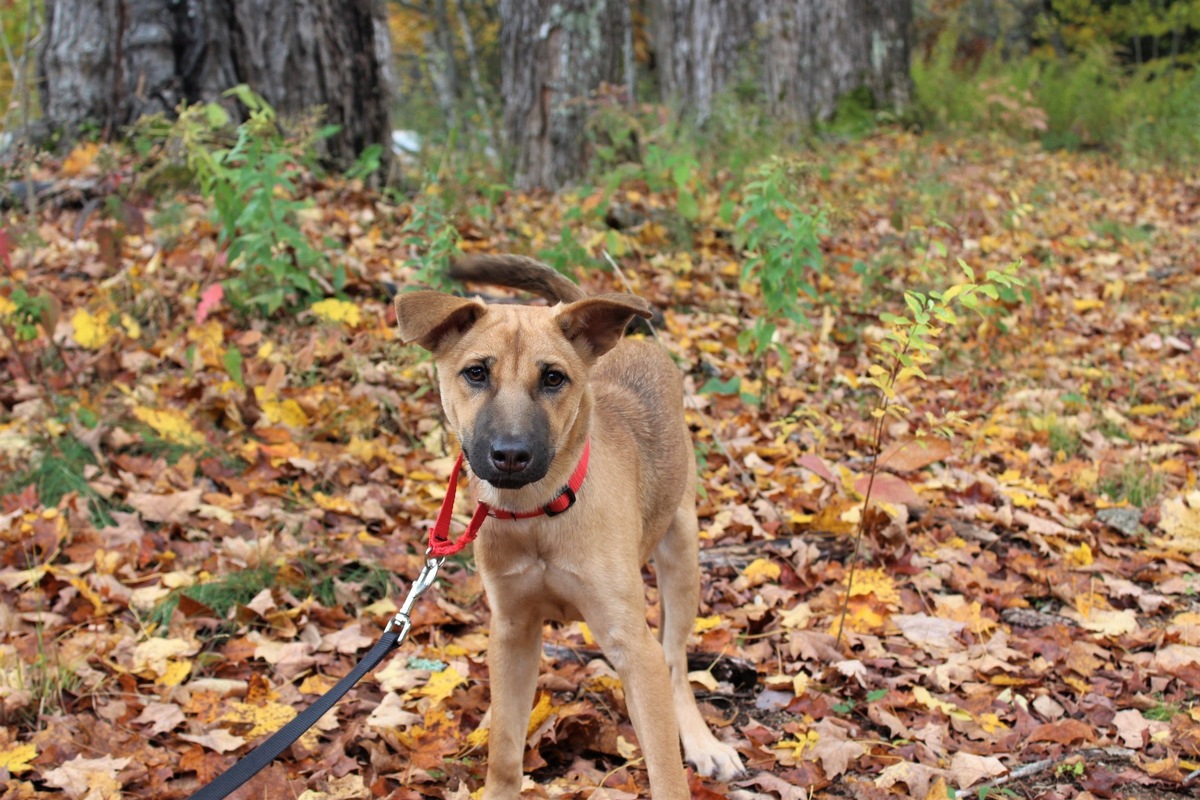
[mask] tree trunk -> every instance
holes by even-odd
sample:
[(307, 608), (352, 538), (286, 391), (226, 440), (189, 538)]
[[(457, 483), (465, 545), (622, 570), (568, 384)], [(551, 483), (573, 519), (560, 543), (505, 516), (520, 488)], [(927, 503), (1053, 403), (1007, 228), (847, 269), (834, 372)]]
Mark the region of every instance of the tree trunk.
[(712, 113), (714, 98), (732, 81), (736, 72), (750, 56), (749, 46), (754, 40), (757, 9), (765, 0), (655, 0), (651, 6), (652, 26), (657, 74), (663, 99), (684, 111), (698, 124), (703, 124)]
[(877, 107), (899, 110), (909, 103), (911, 92), (908, 60), (911, 47), (912, 0), (678, 0), (655, 0), (652, 11), (657, 69), (663, 97), (703, 121), (711, 114), (714, 97), (729, 85), (740, 67), (758, 78), (768, 111), (778, 118), (809, 122), (826, 119), (834, 112), (839, 98), (863, 86), (869, 90)]
[(347, 166), (369, 144), (385, 145), (383, 157), (388, 157), (389, 125), (390, 45), (383, 5), (373, 0), (46, 0), (46, 43), (40, 58), (42, 107), (49, 123), (70, 133), (91, 122), (111, 133), (150, 112), (172, 112), (180, 101), (197, 102), (220, 100), (222, 91), (243, 82), (260, 94), (283, 116), (294, 115), (318, 104), (325, 107), (324, 121), (341, 126), (340, 133), (324, 141), (325, 155), (335, 166)]
[(585, 167), (585, 127), (591, 94), (602, 82), (621, 83), (625, 32), (631, 21), (628, 0), (500, 0), (502, 69), (505, 137), (514, 157), (514, 184), (519, 188), (542, 187), (557, 188), (582, 175)]
[(911, 92), (909, 65), (912, 12), (912, 0), (850, 0), (844, 3), (831, 0), (791, 0), (767, 5), (772, 11), (764, 19), (768, 33), (765, 45), (763, 82), (769, 108), (779, 118), (803, 121), (825, 120), (832, 116), (839, 99), (861, 87), (867, 87), (877, 107), (899, 111), (909, 103)]

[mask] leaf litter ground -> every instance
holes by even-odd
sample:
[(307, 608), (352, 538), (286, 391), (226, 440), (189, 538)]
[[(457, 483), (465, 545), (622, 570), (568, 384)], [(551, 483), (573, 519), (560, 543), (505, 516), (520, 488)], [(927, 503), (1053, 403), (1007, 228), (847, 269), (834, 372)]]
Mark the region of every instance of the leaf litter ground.
[[(713, 191), (692, 230), (671, 216), (671, 199), (629, 182), (613, 196), (510, 196), (487, 216), (460, 223), (464, 249), (526, 252), (550, 245), (566, 223), (584, 248), (614, 251), (631, 286), (665, 311), (660, 337), (686, 374), (702, 474), (703, 604), (695, 626), (696, 686), (711, 724), (745, 756), (749, 777), (726, 786), (695, 777), (696, 797), (937, 797), (990, 784), (1020, 797), (1184, 797), (1200, 757), (1200, 493), (1195, 484), (1200, 437), (1200, 183), (1192, 176), (985, 140), (948, 141), (889, 134), (827, 151), (806, 188), (832, 211), (822, 289), (838, 301), (808, 329), (780, 334), (793, 365), (769, 361), (762, 375), (735, 343), (760, 301), (738, 283), (739, 262)], [(411, 282), (413, 254), (398, 232), (409, 212), (349, 184), (310, 185), (315, 204), (302, 221), (308, 235), (340, 240), (347, 299), (274, 321), (237, 316), (211, 287), (229, 273), (201, 201), (181, 195), (166, 212), (130, 206), (123, 220), (55, 208), (9, 229), (12, 282), (58, 300), (54, 337), (7, 348), (2, 445), (7, 475), (0, 561), (0, 773), (10, 776), (2, 798), (185, 797), (331, 686), (370, 645), (413, 576), (453, 458), (426, 360), (395, 340), (381, 286)], [(488, 612), (469, 559), (456, 560), (416, 609), (410, 643), (239, 796), (464, 798), (482, 786), (486, 748)], [(526, 757), (530, 797), (646, 797), (646, 779), (616, 674), (596, 653), (585, 625), (550, 628)], [(900, 388), (908, 416), (891, 424), (844, 625), (840, 619), (870, 456), (869, 344), (879, 338), (878, 311), (899, 308), (903, 289), (948, 286), (959, 256), (980, 272), (1023, 258), (1028, 288), (948, 336), (928, 381)], [(953, 442), (913, 443), (920, 419), (956, 409), (970, 424)], [(607, 231), (602, 216), (609, 203), (635, 207), (644, 221), (622, 231)], [(591, 270), (580, 277), (591, 291), (625, 289), (617, 274)], [(699, 393), (698, 386), (737, 377), (746, 396)]]

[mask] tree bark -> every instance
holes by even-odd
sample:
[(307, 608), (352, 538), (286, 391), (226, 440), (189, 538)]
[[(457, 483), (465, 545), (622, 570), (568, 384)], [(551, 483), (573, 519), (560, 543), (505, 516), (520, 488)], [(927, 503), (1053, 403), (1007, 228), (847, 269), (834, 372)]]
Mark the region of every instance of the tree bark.
[(864, 85), (871, 93), (877, 107), (901, 110), (910, 100), (909, 56), (911, 47), (912, 0), (696, 0), (655, 0), (652, 13), (658, 74), (663, 97), (691, 113), (701, 123), (711, 114), (713, 99), (730, 84), (740, 67), (757, 77), (768, 111), (777, 118), (808, 122), (830, 118), (840, 98)]
[(369, 0), (46, 0), (46, 43), (40, 58), (42, 105), (48, 123), (71, 133), (86, 123), (98, 124), (110, 133), (149, 112), (173, 112), (180, 101), (201, 102), (220, 100), (222, 91), (243, 82), (263, 96), (282, 116), (296, 115), (315, 105), (325, 106), (325, 121), (341, 126), (341, 131), (323, 142), (326, 158), (339, 167), (347, 165), (369, 144), (386, 145), (389, 139), (390, 43), (382, 3)]
[(663, 99), (684, 111), (698, 124), (703, 124), (712, 113), (714, 99), (733, 79), (736, 72), (750, 56), (749, 47), (753, 42), (760, 8), (767, 0), (655, 0), (651, 5), (652, 33), (655, 47), (656, 69)]
[(557, 188), (582, 175), (585, 167), (585, 127), (591, 94), (602, 82), (619, 83), (622, 79), (624, 28), (631, 23), (627, 0), (500, 0), (502, 69), (502, 88), (506, 141), (514, 156), (514, 184), (519, 188), (543, 187)]

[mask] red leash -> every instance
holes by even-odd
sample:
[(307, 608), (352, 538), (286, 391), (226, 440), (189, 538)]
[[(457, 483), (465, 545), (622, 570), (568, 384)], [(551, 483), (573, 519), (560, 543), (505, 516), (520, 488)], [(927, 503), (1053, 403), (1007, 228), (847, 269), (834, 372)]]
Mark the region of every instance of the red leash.
[(449, 538), (450, 523), (458, 484), (461, 476), (464, 458), (462, 451), (458, 455), (450, 477), (447, 492), (429, 539), (429, 550), (432, 558), (441, 558), (458, 553), (468, 544), (475, 539), (484, 520), (489, 516), (501, 519), (526, 519), (544, 515), (555, 516), (568, 510), (576, 501), (576, 496), (586, 478), (590, 452), (590, 438), (585, 444), (580, 460), (566, 485), (554, 498), (539, 509), (525, 512), (515, 512), (494, 508), (483, 502), (479, 502), (465, 532), (456, 541)]

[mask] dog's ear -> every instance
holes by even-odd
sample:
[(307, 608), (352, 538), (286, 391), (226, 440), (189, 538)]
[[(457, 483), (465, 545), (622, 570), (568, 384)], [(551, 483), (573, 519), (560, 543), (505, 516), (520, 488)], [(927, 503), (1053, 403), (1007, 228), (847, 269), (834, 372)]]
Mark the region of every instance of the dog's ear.
[(637, 315), (650, 320), (652, 316), (651, 307), (645, 299), (630, 294), (612, 293), (589, 297), (566, 305), (556, 316), (559, 325), (567, 339), (580, 348), (585, 357), (593, 360), (608, 351), (618, 343), (628, 323)]
[(395, 307), (400, 337), (406, 343), (416, 343), (421, 347), (434, 353), (458, 340), (487, 310), (486, 305), (478, 300), (458, 297), (435, 291), (417, 291), (398, 294), (395, 299)]

